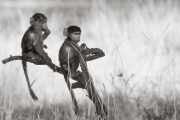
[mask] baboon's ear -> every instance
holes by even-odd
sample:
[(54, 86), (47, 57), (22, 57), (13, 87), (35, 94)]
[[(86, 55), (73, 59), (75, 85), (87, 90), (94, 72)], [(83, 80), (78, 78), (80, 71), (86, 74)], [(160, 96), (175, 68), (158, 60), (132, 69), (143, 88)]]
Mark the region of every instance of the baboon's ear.
[(30, 23), (32, 26), (35, 22), (35, 19), (34, 18), (30, 18)]
[(64, 36), (68, 36), (68, 29), (66, 28), (64, 28), (63, 33)]

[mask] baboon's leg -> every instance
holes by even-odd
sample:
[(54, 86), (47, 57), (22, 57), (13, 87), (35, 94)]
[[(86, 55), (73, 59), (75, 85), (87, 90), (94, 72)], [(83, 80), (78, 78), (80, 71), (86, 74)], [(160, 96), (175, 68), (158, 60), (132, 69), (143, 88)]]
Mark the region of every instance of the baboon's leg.
[(41, 58), (37, 53), (29, 52), (27, 53), (27, 57), (33, 59), (37, 60), (41, 60)]
[(80, 82), (74, 82), (76, 83), (72, 83), (72, 89), (80, 88), (85, 89), (85, 86)]
[(84, 88), (85, 90), (85, 83), (83, 75), (83, 73), (79, 71), (77, 72), (79, 73), (74, 76), (72, 76), (72, 79), (78, 82), (72, 83), (72, 87), (73, 89), (80, 88)]

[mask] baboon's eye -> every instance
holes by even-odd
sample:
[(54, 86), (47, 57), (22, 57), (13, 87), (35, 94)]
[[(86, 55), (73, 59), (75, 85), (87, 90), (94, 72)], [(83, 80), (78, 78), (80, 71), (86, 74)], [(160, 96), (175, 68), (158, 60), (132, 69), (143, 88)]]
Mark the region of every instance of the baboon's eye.
[(74, 35), (80, 35), (82, 33), (76, 33), (75, 31)]
[(41, 21), (42, 24), (46, 23), (48, 21)]

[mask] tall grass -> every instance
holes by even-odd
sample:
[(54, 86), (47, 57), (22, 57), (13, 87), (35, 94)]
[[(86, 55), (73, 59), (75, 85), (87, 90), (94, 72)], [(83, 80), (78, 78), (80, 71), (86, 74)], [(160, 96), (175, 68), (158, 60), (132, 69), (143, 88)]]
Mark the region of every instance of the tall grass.
[[(48, 26), (52, 33), (45, 42), (48, 47), (47, 52), (55, 64), (59, 65), (58, 58), (58, 51), (65, 38), (62, 33), (63, 29), (71, 25), (77, 25), (81, 27), (82, 31), (81, 43), (86, 43), (87, 47), (93, 48), (97, 47), (101, 49), (105, 52), (106, 56), (102, 58), (88, 63), (89, 70), (93, 78), (98, 91), (109, 111), (108, 120), (147, 120), (147, 113), (143, 110), (149, 108), (148, 112), (155, 116), (161, 115), (163, 111), (168, 115), (166, 119), (179, 120), (179, 108), (179, 69), (179, 52), (180, 48), (179, 43), (179, 9), (179, 0), (167, 1), (158, 1), (154, 0), (148, 1), (139, 0), (135, 1), (128, 0), (110, 1), (69, 1), (0, 1), (0, 49), (1, 53), (0, 58), (1, 60), (6, 58), (10, 55), (18, 55), (22, 52), (20, 46), (22, 37), (29, 25), (29, 19), (34, 13), (39, 12), (44, 13), (48, 18)], [(81, 89), (74, 90), (81, 109), (81, 113), (78, 117), (73, 114), (71, 106), (72, 104), (68, 90), (63, 78), (61, 75), (54, 73), (45, 66), (38, 66), (28, 63), (28, 71), (31, 82), (36, 79), (33, 88), (39, 99), (38, 103), (31, 100), (23, 73), (20, 61), (15, 61), (4, 65), (0, 63), (0, 85), (1, 89), (0, 106), (0, 117), (7, 120), (12, 119), (57, 119), (90, 119), (97, 118), (94, 113), (94, 107), (92, 102), (87, 98), (87, 92)]]

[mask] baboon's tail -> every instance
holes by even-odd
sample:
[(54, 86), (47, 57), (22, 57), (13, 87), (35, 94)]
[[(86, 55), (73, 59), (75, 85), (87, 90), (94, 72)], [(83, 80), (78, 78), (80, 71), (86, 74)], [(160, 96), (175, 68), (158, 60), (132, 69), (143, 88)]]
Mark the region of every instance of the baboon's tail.
[(29, 79), (27, 71), (27, 61), (26, 63), (27, 58), (24, 52), (22, 52), (22, 65), (23, 69), (26, 79), (28, 85), (28, 89), (30, 87), (29, 84), (30, 86)]
[(31, 88), (29, 79), (27, 71), (27, 64), (26, 60), (27, 62), (27, 57), (23, 51), (22, 53), (22, 63), (23, 69), (26, 79), (29, 91), (31, 96), (35, 101), (38, 100), (37, 96), (36, 96)]

